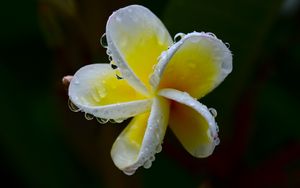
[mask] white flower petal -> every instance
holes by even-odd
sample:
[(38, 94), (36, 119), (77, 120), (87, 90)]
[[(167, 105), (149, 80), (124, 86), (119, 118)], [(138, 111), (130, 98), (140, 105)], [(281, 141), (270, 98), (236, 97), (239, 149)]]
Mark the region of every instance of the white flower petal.
[(187, 92), (194, 97), (200, 98), (220, 84), (224, 79), (232, 70), (232, 54), (225, 44), (220, 40), (210, 33), (199, 32), (194, 32), (186, 35), (179, 41), (172, 46), (166, 51), (162, 53), (160, 60), (155, 69), (154, 73), (151, 77), (150, 81), (154, 89), (161, 88), (172, 88)]
[(176, 102), (171, 103), (169, 126), (185, 148), (190, 154), (196, 157), (206, 157), (212, 154), (215, 147), (219, 142), (217, 131), (218, 127), (213, 116), (207, 107), (191, 97), (188, 93), (179, 91), (174, 89), (163, 89), (159, 91), (159, 95), (163, 96)]
[(106, 35), (108, 44), (108, 48), (112, 55), (113, 60), (120, 69), (123, 77), (128, 80), (131, 85), (144, 94), (150, 89), (149, 78), (153, 71), (153, 66), (157, 63), (157, 59), (162, 51), (166, 50), (173, 42), (168, 32), (162, 22), (148, 9), (142, 6), (136, 5), (132, 5), (118, 10), (111, 15), (106, 26)]
[(105, 119), (125, 119), (136, 115), (145, 112), (151, 108), (152, 100), (146, 98), (137, 92), (127, 84), (126, 80), (118, 80), (115, 75), (115, 71), (111, 69), (108, 64), (92, 64), (83, 67), (76, 72), (70, 84), (69, 89), (69, 97), (72, 103), (73, 103), (82, 111), (86, 113), (91, 114), (97, 117)]
[[(165, 134), (168, 122), (169, 110), (169, 101), (161, 97), (156, 97), (153, 102), (152, 107), (150, 114), (143, 114), (135, 117), (132, 121), (120, 135), (115, 142), (112, 148), (111, 153), (112, 158), (116, 166), (128, 175), (133, 174), (139, 166), (144, 166), (145, 168), (149, 168), (154, 158), (155, 153), (158, 153), (161, 149), (161, 144)], [(145, 117), (149, 117), (149, 120), (145, 119)]]

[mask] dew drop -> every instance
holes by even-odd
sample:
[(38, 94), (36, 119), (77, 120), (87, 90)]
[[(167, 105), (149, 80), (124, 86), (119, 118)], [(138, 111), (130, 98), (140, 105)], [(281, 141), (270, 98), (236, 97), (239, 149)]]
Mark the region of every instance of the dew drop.
[(217, 136), (214, 140), (214, 143), (216, 146), (220, 144), (220, 140)]
[(177, 42), (181, 40), (185, 35), (184, 33), (177, 33), (174, 37), (174, 42)]
[(219, 127), (216, 123), (216, 131), (218, 134), (219, 130)]
[(85, 114), (85, 118), (88, 120), (92, 120), (94, 117), (92, 114), (86, 113)]
[(109, 57), (110, 55), (111, 57), (112, 53), (107, 47), (106, 53)]
[(117, 69), (119, 67), (117, 65), (113, 64), (111, 64), (111, 68), (113, 69)]
[(69, 98), (68, 103), (69, 109), (73, 112), (79, 112), (80, 111), (80, 107), (79, 109)]
[(225, 42), (225, 45), (228, 47), (226, 48), (230, 48), (230, 44), (227, 42)]
[(101, 124), (105, 124), (110, 120), (108, 119), (100, 118), (96, 118), (97, 121)]
[(106, 38), (106, 33), (105, 33), (101, 36), (100, 43), (103, 48), (107, 48), (108, 47), (107, 36)]
[(209, 108), (209, 112), (211, 113), (214, 118), (218, 117), (217, 116), (217, 111), (213, 108)]
[(117, 79), (119, 80), (124, 79), (122, 77), (116, 74)]
[(149, 169), (152, 165), (152, 161), (148, 160), (144, 163), (143, 167), (146, 169)]
[(113, 124), (115, 124), (116, 123), (114, 119), (109, 119), (109, 122)]
[(123, 170), (123, 173), (129, 176), (134, 174), (135, 172), (135, 170)]
[(155, 159), (155, 156), (153, 155), (152, 156), (151, 155), (149, 159), (152, 163)]
[(215, 34), (210, 32), (207, 32), (207, 34), (215, 38), (217, 38)]
[(162, 150), (162, 146), (160, 145), (159, 144), (156, 148), (156, 153), (160, 153)]
[(113, 60), (112, 56), (108, 56), (109, 63), (110, 62), (114, 61)]
[(118, 119), (114, 119), (115, 123), (121, 123), (125, 120), (121, 118), (120, 118)]

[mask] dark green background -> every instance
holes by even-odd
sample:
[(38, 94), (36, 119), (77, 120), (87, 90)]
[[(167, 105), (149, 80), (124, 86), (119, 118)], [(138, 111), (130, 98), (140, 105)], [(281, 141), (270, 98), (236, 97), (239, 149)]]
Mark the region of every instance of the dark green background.
[[(91, 0), (82, 1), (76, 0), (32, 0), (20, 1), (1, 1), (0, 8), (1, 27), (0, 32), (0, 74), (1, 88), (0, 96), (1, 104), (0, 159), (1, 187), (163, 187), (198, 187), (202, 188), (221, 187), (300, 187), (300, 125), (299, 120), (300, 90), (300, 3), (296, 0), (249, 0), (239, 1), (179, 0), (153, 1), (113, 0), (109, 1)], [(232, 74), (213, 92), (200, 101), (219, 110), (217, 120), (220, 127), (221, 144), (217, 147), (213, 155), (206, 159), (195, 159), (184, 150), (172, 133), (168, 130), (163, 146), (163, 152), (157, 155), (152, 167), (148, 170), (139, 169), (134, 176), (127, 177), (113, 165), (109, 151), (114, 140), (126, 124), (117, 124), (99, 125), (96, 120), (86, 121), (83, 114), (71, 112), (68, 108), (67, 92), (61, 84), (61, 79), (64, 75), (71, 74), (84, 65), (92, 63), (108, 62), (105, 51), (99, 44), (99, 40), (104, 31), (108, 16), (115, 10), (134, 3), (141, 4), (152, 10), (165, 24), (173, 36), (178, 32), (207, 31), (214, 33), (225, 42), (229, 42), (233, 55), (234, 68)]]

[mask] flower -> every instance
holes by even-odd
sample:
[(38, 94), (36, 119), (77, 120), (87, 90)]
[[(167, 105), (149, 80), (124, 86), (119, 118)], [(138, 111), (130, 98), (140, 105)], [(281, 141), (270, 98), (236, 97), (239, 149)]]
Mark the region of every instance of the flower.
[(94, 116), (103, 123), (112, 120), (119, 122), (130, 117), (133, 117), (129, 124), (118, 137), (112, 147), (111, 156), (115, 165), (127, 175), (131, 175), (141, 166), (150, 167), (156, 153), (160, 152), (163, 139), (168, 125), (186, 150), (193, 156), (201, 158), (211, 155), (218, 142), (218, 127), (215, 121), (215, 111), (210, 109), (196, 100), (207, 94), (222, 82), (232, 69), (232, 54), (224, 43), (211, 33), (197, 32), (175, 35), (178, 41), (174, 43), (162, 22), (147, 8), (137, 5), (132, 5), (115, 11), (109, 18), (106, 28), (107, 53), (110, 57), (111, 65), (105, 64), (92, 64), (83, 67), (76, 72), (69, 86), (69, 98), (81, 111)]

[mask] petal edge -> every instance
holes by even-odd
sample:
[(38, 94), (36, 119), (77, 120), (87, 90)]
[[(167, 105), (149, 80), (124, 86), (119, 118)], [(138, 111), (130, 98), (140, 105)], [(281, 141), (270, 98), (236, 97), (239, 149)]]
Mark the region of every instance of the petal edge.
[(219, 140), (217, 132), (217, 125), (214, 118), (206, 106), (202, 104), (193, 98), (185, 92), (183, 92), (173, 89), (163, 89), (158, 94), (162, 96), (172, 100), (170, 113), (170, 120), (169, 124), (172, 131), (173, 131), (184, 147), (190, 154), (196, 157), (202, 158), (211, 155), (216, 145), (218, 145)]
[(137, 92), (124, 80), (117, 80), (114, 70), (112, 70), (108, 64), (90, 64), (79, 69), (75, 74), (69, 86), (68, 94), (71, 101), (73, 103), (82, 111), (93, 115), (100, 118), (109, 119), (125, 119), (146, 111), (150, 109), (152, 101), (151, 99), (148, 99), (141, 95)]
[[(154, 159), (154, 155), (159, 152), (160, 144), (161, 144), (165, 134), (167, 126), (169, 113), (169, 105), (168, 100), (161, 97), (158, 97), (154, 99), (151, 111), (149, 115), (148, 121), (143, 125), (136, 126), (136, 129), (131, 127), (136, 125), (129, 124), (129, 128), (128, 127), (122, 132), (113, 145), (111, 152), (112, 158), (116, 166), (126, 174), (131, 176), (140, 166), (144, 166), (145, 168), (149, 168)], [(134, 136), (137, 135), (133, 133), (134, 137), (127, 135), (132, 135), (132, 131), (133, 131), (143, 132), (142, 142), (138, 141), (141, 139), (140, 136)], [(135, 139), (134, 142), (130, 142), (128, 139), (129, 137)], [(144, 117), (139, 116), (134, 118), (144, 119)], [(131, 132), (127, 130), (131, 128)], [(135, 143), (140, 142), (137, 144)]]
[(155, 89), (170, 88), (174, 88), (178, 90), (185, 91), (196, 98), (202, 97), (219, 85), (232, 70), (232, 55), (230, 51), (224, 43), (213, 35), (209, 33), (203, 33), (194, 32), (186, 35), (169, 49), (162, 53), (160, 60), (156, 67), (154, 72), (150, 79), (152, 87)]

